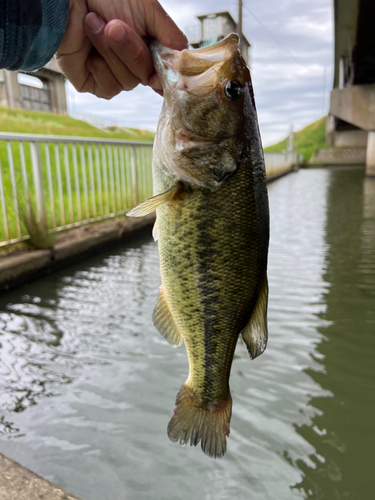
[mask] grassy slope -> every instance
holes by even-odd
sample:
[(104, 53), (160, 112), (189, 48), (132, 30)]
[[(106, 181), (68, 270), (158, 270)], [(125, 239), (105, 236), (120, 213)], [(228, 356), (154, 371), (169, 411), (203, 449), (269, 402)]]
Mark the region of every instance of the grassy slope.
[(154, 133), (146, 130), (141, 130), (128, 128), (129, 132), (119, 129), (107, 131), (96, 128), (83, 121), (77, 120), (67, 116), (50, 113), (4, 108), (0, 107), (0, 132), (29, 133), (52, 135), (95, 137), (132, 140), (135, 141), (153, 141)]
[[(67, 136), (91, 137), (111, 139), (120, 139), (153, 142), (154, 132), (134, 129), (127, 129), (131, 132), (118, 129), (108, 131), (99, 129), (84, 122), (66, 116), (49, 113), (10, 109), (0, 107), (0, 132), (26, 133)], [(60, 200), (57, 181), (57, 171), (54, 148), (49, 146), (51, 169), (53, 178), (54, 204), (58, 226), (78, 219), (71, 219), (67, 191), (67, 181), (65, 159), (63, 146), (59, 146), (59, 155), (61, 167), (61, 177), (66, 218), (65, 222), (61, 219)], [(7, 145), (6, 141), (0, 141), (0, 162), (5, 196), (10, 237), (14, 238), (18, 237), (16, 217), (8, 158)], [(18, 202), (22, 211), (26, 212), (26, 202), (20, 160), (20, 153), (18, 144), (14, 141), (12, 148), (15, 171), (16, 183), (18, 187)], [(85, 168), (87, 181), (89, 185), (88, 202), (90, 217), (101, 215), (98, 186), (95, 186), (95, 194), (92, 192), (88, 152), (85, 146)], [(24, 146), (29, 192), (32, 202), (35, 206), (35, 194), (29, 145)], [(142, 174), (142, 168), (138, 168), (139, 176), (138, 196), (140, 200), (151, 195), (152, 191), (147, 173)], [(131, 190), (129, 157), (125, 154), (124, 174), (127, 179), (126, 199), (124, 208), (131, 208), (134, 203), (134, 196)], [(72, 148), (69, 144), (68, 149), (70, 178), (73, 191), (72, 196), (74, 207), (77, 207), (77, 197), (75, 183), (75, 173), (73, 166)], [(136, 154), (138, 166), (143, 162), (151, 165), (150, 148), (142, 155), (139, 150)], [(45, 193), (48, 222), (51, 227), (52, 213), (51, 202), (47, 187)], [(43, 176), (46, 187), (48, 177), (45, 164), (45, 152), (43, 144), (40, 150), (41, 154)], [(0, 242), (5, 239), (5, 231), (2, 208), (0, 202)], [(82, 171), (80, 149), (78, 149), (78, 172), (81, 177)], [(80, 177), (80, 190), (81, 204), (83, 204), (84, 196), (82, 178)], [(116, 175), (116, 162), (113, 168), (108, 164), (108, 175)], [(116, 212), (116, 207), (111, 206), (111, 210)], [(114, 184), (118, 191), (117, 180)], [(21, 234), (26, 234), (24, 227)], [(109, 159), (107, 150), (107, 163)]]
[[(309, 161), (313, 153), (318, 150), (325, 148), (325, 116), (312, 123), (294, 134), (294, 145), (299, 152), (303, 154), (305, 161)], [(263, 149), (266, 151), (273, 152), (281, 152), (287, 148), (287, 139), (285, 139), (276, 144)]]

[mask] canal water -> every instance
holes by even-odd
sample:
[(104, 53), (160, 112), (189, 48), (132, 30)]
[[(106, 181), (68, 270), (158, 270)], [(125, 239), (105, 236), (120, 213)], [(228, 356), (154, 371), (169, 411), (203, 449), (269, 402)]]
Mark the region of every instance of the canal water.
[(263, 355), (251, 362), (242, 342), (238, 344), (231, 377), (233, 412), (227, 455), (221, 460), (210, 460), (198, 448), (182, 447), (169, 441), (165, 431), (174, 407), (175, 396), (187, 375), (188, 367), (184, 346), (173, 350), (153, 328), (150, 319), (160, 283), (157, 247), (151, 237), (123, 245), (0, 296), (0, 451), (86, 500), (159, 499), (250, 500), (288, 500), (296, 498), (369, 500), (374, 498), (375, 431), (375, 179), (365, 179), (363, 170), (339, 168), (327, 170), (304, 170), (287, 176), (269, 185), (272, 231), (269, 261), (270, 302), (269, 307), (269, 346)]

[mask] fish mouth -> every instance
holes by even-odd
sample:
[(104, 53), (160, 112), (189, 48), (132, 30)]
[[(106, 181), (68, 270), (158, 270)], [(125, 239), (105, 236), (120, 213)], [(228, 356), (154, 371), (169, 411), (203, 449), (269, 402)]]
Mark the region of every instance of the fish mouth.
[(164, 90), (170, 91), (174, 87), (176, 86), (179, 81), (179, 75), (176, 66), (176, 61), (178, 60), (180, 52), (164, 46), (155, 39), (150, 45), (150, 49), (155, 69)]
[(174, 50), (164, 46), (155, 39), (150, 45), (150, 49), (155, 69), (164, 90), (168, 92), (173, 90), (181, 82), (181, 89), (197, 95), (209, 94), (214, 86), (220, 69), (225, 66), (228, 78), (231, 78), (231, 73), (235, 73), (235, 66), (230, 66), (230, 61), (235, 53), (240, 57), (239, 44), (239, 39), (237, 34), (231, 33), (224, 39), (214, 44), (197, 49), (187, 49), (180, 51)]

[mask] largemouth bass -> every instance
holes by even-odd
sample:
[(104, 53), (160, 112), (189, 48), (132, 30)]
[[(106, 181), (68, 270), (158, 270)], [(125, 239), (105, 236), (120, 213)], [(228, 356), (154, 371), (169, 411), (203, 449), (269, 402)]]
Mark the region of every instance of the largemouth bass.
[(154, 236), (158, 238), (162, 284), (159, 298), (152, 317), (153, 324), (173, 347), (185, 342), (189, 363), (189, 375), (176, 398), (176, 407), (168, 426), (168, 436), (172, 441), (194, 445), (200, 442), (203, 452), (214, 458), (222, 457), (226, 450), (226, 438), (229, 434), (232, 403), (229, 386), (229, 377), (237, 340), (241, 334), (252, 359), (264, 352), (267, 341), (267, 312), (268, 290), (266, 271), (269, 235), (269, 216), (265, 169), (250, 73), (240, 53), (238, 35), (232, 34), (216, 44), (195, 50), (174, 51), (153, 41), (151, 49), (156, 70), (164, 90), (164, 100), (154, 144), (153, 161), (154, 196), (141, 203), (130, 212), (129, 216), (141, 216), (156, 210), (157, 218)]

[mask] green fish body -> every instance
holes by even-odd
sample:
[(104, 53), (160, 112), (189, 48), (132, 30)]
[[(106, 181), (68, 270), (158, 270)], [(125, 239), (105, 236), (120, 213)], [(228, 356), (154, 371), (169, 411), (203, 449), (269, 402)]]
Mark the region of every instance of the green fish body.
[[(189, 374), (177, 397), (175, 410), (168, 427), (168, 435), (172, 441), (194, 445), (200, 442), (204, 453), (219, 459), (225, 454), (232, 406), (229, 384), (230, 371), (238, 338), (241, 332), (252, 359), (262, 353), (267, 343), (267, 307), (268, 291), (266, 271), (269, 234), (268, 204), (265, 171), (249, 72), (239, 53), (237, 35), (231, 35), (219, 43), (196, 51), (188, 50), (181, 53), (155, 45), (152, 50), (156, 69), (163, 84), (165, 98), (154, 147), (153, 174), (155, 196), (136, 207), (133, 214), (140, 215), (156, 208), (157, 228), (162, 286), (158, 302), (153, 314), (153, 324), (172, 346), (185, 342), (189, 363)], [(206, 125), (210, 119), (216, 126)]]

